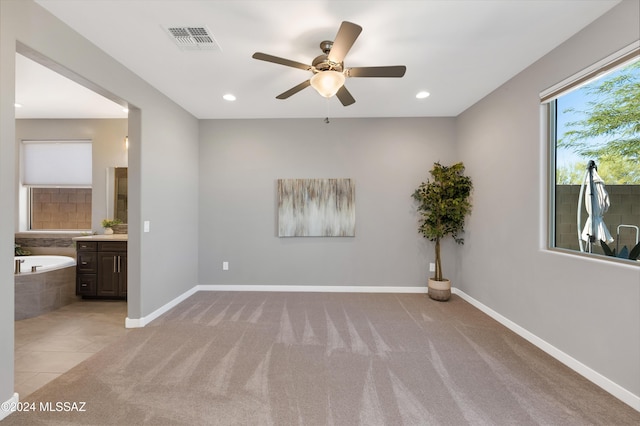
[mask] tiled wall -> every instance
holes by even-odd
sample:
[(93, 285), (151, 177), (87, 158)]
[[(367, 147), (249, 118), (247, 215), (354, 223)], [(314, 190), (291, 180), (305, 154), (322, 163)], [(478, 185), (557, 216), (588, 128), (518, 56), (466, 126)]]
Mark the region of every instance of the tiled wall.
[[(618, 224), (622, 224), (640, 226), (640, 185), (606, 185), (606, 189), (609, 195), (611, 205), (608, 211), (604, 216), (604, 221), (612, 236), (616, 238)], [(577, 234), (577, 207), (580, 189), (580, 185), (559, 185), (556, 190), (556, 247), (579, 250), (579, 246)], [(635, 230), (621, 228), (618, 244), (620, 248), (626, 245), (629, 249), (635, 245)], [(587, 216), (583, 199), (582, 215), (582, 224), (586, 220)], [(594, 252), (602, 254), (602, 251), (598, 243)], [(616, 240), (609, 247), (615, 248)]]
[(32, 188), (32, 217), (31, 230), (87, 230), (91, 229), (91, 188)]
[(58, 232), (54, 233), (23, 232), (15, 234), (15, 243), (32, 254), (35, 255), (63, 255), (72, 257), (76, 257), (74, 241), (71, 238), (80, 236), (80, 233), (66, 233)]
[(20, 320), (37, 316), (57, 309), (78, 300), (78, 298), (75, 294), (75, 282), (76, 270), (75, 266), (73, 266), (42, 273), (17, 275), (14, 280), (15, 284), (15, 320)]

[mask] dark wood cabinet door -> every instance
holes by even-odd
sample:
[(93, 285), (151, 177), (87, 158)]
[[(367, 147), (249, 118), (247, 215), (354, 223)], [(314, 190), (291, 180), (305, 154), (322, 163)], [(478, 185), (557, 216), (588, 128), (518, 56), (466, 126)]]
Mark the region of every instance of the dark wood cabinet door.
[(96, 296), (119, 297), (119, 275), (117, 272), (117, 253), (109, 252), (98, 252), (98, 280)]
[(127, 256), (126, 252), (122, 253), (119, 253), (119, 296), (123, 297), (127, 297)]

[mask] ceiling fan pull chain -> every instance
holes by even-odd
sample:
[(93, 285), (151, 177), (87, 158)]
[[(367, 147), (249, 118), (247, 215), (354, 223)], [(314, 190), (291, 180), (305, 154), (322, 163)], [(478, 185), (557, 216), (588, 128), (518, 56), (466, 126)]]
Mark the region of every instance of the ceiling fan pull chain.
[(324, 121), (327, 125), (328, 124), (330, 123), (329, 119), (330, 107), (330, 98), (326, 98), (327, 113), (326, 117)]

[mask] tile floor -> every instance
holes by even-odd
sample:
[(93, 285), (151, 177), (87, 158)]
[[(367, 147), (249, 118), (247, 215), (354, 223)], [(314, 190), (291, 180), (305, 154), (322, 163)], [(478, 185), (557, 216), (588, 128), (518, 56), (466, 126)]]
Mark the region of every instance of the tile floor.
[(99, 351), (110, 343), (122, 336), (128, 331), (124, 326), (127, 313), (126, 301), (82, 300), (37, 317), (15, 321), (15, 389), (21, 400), (28, 395)]

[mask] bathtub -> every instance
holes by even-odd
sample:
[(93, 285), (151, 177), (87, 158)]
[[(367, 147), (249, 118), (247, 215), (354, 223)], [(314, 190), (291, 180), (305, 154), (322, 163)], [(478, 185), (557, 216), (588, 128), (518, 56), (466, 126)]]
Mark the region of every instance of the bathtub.
[(41, 255), (35, 256), (17, 256), (13, 259), (22, 261), (20, 268), (21, 268), (21, 274), (30, 274), (33, 266), (36, 266), (36, 273), (54, 270), (76, 265), (76, 262), (74, 258), (66, 256), (46, 255)]
[[(14, 275), (15, 291), (15, 320), (19, 320), (34, 317), (54, 310), (78, 300), (75, 291), (75, 269), (76, 262), (74, 258), (66, 256), (56, 256), (52, 255), (38, 256), (16, 256), (14, 260), (24, 260), (20, 265), (21, 273)], [(31, 271), (35, 265), (35, 272)]]

